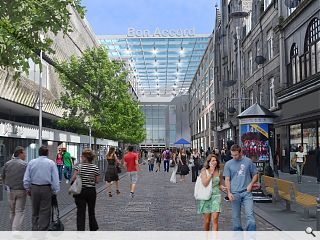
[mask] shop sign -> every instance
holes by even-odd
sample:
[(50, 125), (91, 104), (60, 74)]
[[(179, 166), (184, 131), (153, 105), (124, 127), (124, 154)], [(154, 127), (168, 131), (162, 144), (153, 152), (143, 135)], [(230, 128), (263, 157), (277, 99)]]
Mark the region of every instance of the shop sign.
[(137, 29), (133, 28), (128, 28), (128, 32), (127, 37), (191, 37), (195, 36), (195, 29), (194, 27), (190, 29), (165, 29), (161, 30), (160, 28), (156, 28), (154, 32), (150, 32), (152, 31), (146, 29), (142, 30)]

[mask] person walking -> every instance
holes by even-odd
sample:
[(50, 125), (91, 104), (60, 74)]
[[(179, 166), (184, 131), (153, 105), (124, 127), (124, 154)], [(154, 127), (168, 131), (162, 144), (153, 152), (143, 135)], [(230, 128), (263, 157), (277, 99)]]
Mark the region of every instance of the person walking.
[(25, 157), (26, 157), (24, 149), (22, 146), (17, 146), (14, 151), (14, 158), (5, 163), (3, 170), (2, 178), (6, 187), (7, 192), (7, 196), (10, 209), (10, 225), (12, 231), (22, 231), (22, 225), (24, 217), (25, 210), (26, 200), (27, 195), (23, 185), (23, 178), (26, 170), (27, 164), (25, 161)]
[(174, 147), (172, 155), (171, 164), (170, 164), (173, 169), (172, 174), (170, 178), (170, 182), (172, 183), (176, 183), (176, 176), (178, 168), (177, 159), (177, 155), (176, 150)]
[(153, 150), (149, 150), (148, 153), (148, 162), (149, 172), (153, 172), (154, 167), (155, 157)]
[(65, 149), (67, 148), (63, 148), (62, 151), (63, 160), (64, 168), (64, 176), (66, 180), (67, 185), (70, 181), (72, 173), (72, 168), (73, 164), (72, 163), (72, 159), (70, 153)]
[(156, 152), (155, 157), (156, 155), (156, 165), (157, 167), (156, 172), (160, 172), (161, 163), (161, 159), (160, 152)]
[(232, 207), (232, 211), (233, 231), (242, 231), (243, 229), (241, 225), (241, 205), (243, 205), (245, 209), (247, 225), (246, 227), (246, 231), (256, 231), (256, 225), (254, 216), (253, 211), (253, 198), (251, 193), (253, 184), (258, 180), (256, 165), (252, 161), (252, 160), (242, 155), (241, 149), (239, 145), (235, 144), (230, 148), (233, 159), (225, 163), (223, 175), (225, 178), (225, 183), (228, 193), (228, 197), (231, 202)]
[(306, 153), (304, 151), (303, 146), (299, 146), (298, 149), (298, 151), (296, 152), (294, 157), (296, 158), (297, 177), (297, 180), (300, 185), (302, 181), (302, 175), (304, 166), (306, 162)]
[(47, 230), (50, 222), (51, 210), (51, 206), (52, 198), (56, 199), (56, 195), (60, 190), (58, 171), (56, 165), (53, 160), (48, 158), (49, 151), (46, 146), (41, 146), (39, 149), (39, 157), (35, 159), (31, 160), (27, 166), (26, 171), (24, 175), (23, 182), (28, 195), (31, 196), (32, 208), (32, 231), (43, 231)]
[(278, 172), (280, 160), (280, 153), (279, 149), (276, 149), (275, 154), (273, 159), (274, 175), (275, 176), (278, 178), (279, 178), (279, 172)]
[(96, 196), (97, 196), (95, 184), (99, 182), (100, 173), (98, 166), (93, 163), (94, 159), (95, 159), (95, 155), (92, 150), (87, 148), (83, 150), (81, 157), (81, 163), (76, 166), (74, 173), (71, 179), (71, 184), (74, 182), (78, 174), (80, 175), (82, 183), (82, 189), (80, 194), (74, 195), (75, 203), (77, 207), (77, 231), (85, 231), (86, 207), (88, 205), (89, 229), (91, 231), (95, 231), (99, 229), (98, 224), (96, 220), (95, 214)]
[(172, 155), (170, 150), (168, 149), (170, 148), (166, 148), (166, 149), (164, 152), (163, 150), (162, 157), (164, 164), (164, 172), (169, 172), (169, 163), (171, 159), (171, 155)]
[(220, 190), (224, 191), (227, 189), (222, 184), (222, 176), (220, 173), (220, 163), (217, 156), (214, 154), (209, 154), (204, 164), (204, 168), (201, 170), (200, 177), (203, 185), (207, 187), (212, 180), (212, 193), (210, 199), (206, 200), (202, 200), (198, 201), (197, 208), (197, 214), (203, 214), (204, 220), (204, 230), (209, 232), (211, 221), (214, 223), (212, 227), (213, 231), (218, 231), (218, 225), (219, 215), (221, 211), (221, 195)]
[(138, 160), (138, 156), (134, 153), (133, 152), (133, 146), (129, 146), (128, 148), (128, 152), (124, 157), (124, 165), (127, 169), (130, 181), (130, 194), (131, 198), (134, 198), (134, 195), (138, 178), (139, 165)]
[(59, 147), (58, 152), (56, 157), (56, 161), (55, 162), (57, 166), (59, 178), (59, 182), (63, 181), (62, 180), (62, 173), (63, 167), (64, 163), (63, 165), (63, 160), (62, 149), (60, 148)]
[(106, 186), (109, 192), (109, 197), (112, 197), (112, 186), (111, 182), (115, 182), (116, 188), (116, 193), (119, 194), (120, 194), (119, 187), (119, 179), (117, 167), (118, 166), (120, 165), (120, 161), (118, 159), (116, 154), (115, 153), (115, 147), (110, 147), (110, 148), (106, 157), (108, 165), (107, 168), (105, 175)]
[(188, 175), (190, 170), (189, 169), (187, 162), (187, 156), (185, 152), (185, 150), (186, 149), (182, 148), (179, 154), (179, 157), (178, 157), (180, 165), (180, 181), (185, 182), (185, 176)]
[(196, 182), (197, 176), (198, 178), (198, 173), (200, 166), (200, 154), (197, 149), (194, 149), (192, 155), (191, 154), (191, 159), (193, 163), (191, 168), (192, 174), (192, 182)]

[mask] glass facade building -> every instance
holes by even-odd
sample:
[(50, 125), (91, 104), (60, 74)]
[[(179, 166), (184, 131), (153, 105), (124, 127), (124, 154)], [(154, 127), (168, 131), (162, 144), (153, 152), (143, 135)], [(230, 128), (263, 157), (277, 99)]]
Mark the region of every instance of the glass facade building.
[(145, 127), (147, 136), (145, 140), (141, 145), (142, 148), (160, 148), (173, 146), (176, 141), (181, 138), (191, 141), (190, 127), (188, 113), (189, 110), (188, 97), (189, 88), (209, 41), (210, 34), (195, 34), (193, 29), (172, 31), (174, 30), (162, 30), (156, 29), (153, 35), (149, 30), (140, 31), (130, 28), (127, 35), (102, 36), (98, 36), (99, 42), (108, 49), (110, 59), (123, 60), (126, 64), (130, 72), (129, 76), (129, 80), (134, 89), (137, 94), (142, 110), (145, 114)]

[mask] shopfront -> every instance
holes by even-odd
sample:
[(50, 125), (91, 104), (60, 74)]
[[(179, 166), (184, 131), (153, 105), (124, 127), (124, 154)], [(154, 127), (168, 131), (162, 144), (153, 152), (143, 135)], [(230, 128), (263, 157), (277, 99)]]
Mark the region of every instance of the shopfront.
[(316, 176), (317, 165), (316, 156), (316, 152), (317, 148), (320, 144), (320, 120), (312, 120), (314, 121), (302, 122), (289, 125), (289, 142), (290, 160), (298, 150), (298, 146), (303, 146), (304, 150), (306, 154), (306, 162), (304, 170), (304, 175)]

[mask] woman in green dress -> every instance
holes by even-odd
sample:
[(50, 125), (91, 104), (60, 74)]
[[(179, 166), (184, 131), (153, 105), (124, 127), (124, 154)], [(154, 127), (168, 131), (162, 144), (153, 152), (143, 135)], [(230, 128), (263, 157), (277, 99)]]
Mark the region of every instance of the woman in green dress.
[(204, 218), (204, 230), (209, 232), (210, 227), (211, 219), (213, 223), (212, 231), (218, 231), (218, 221), (219, 215), (221, 211), (221, 195), (220, 190), (224, 191), (227, 188), (222, 185), (222, 175), (220, 175), (220, 169), (218, 157), (214, 154), (209, 154), (204, 164), (204, 167), (201, 171), (200, 175), (202, 182), (204, 186), (208, 186), (211, 180), (212, 182), (212, 194), (210, 200), (202, 200), (198, 201), (197, 210), (198, 214), (203, 214)]

